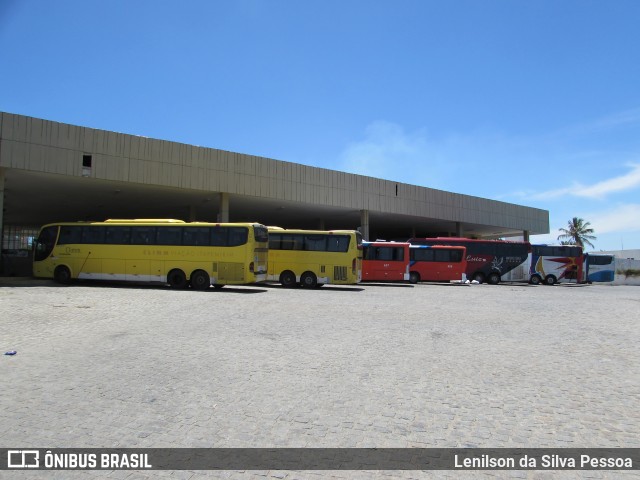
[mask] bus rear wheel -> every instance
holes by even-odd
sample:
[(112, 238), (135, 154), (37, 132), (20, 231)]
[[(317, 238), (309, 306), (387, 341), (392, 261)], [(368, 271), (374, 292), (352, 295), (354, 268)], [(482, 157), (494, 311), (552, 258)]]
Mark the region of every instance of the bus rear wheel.
[(415, 284), (419, 282), (420, 280), (420, 274), (417, 272), (410, 272), (409, 278), (409, 282), (413, 284)]
[(288, 288), (292, 288), (296, 286), (296, 277), (294, 273), (290, 271), (285, 271), (280, 274), (279, 280), (283, 287)]
[(209, 275), (203, 270), (197, 270), (192, 273), (190, 281), (192, 288), (198, 290), (205, 290), (209, 288), (211, 283)]
[(316, 275), (312, 272), (305, 272), (301, 277), (301, 284), (303, 288), (316, 288), (318, 284)]
[(54, 279), (57, 283), (64, 284), (69, 284), (71, 280), (71, 274), (69, 269), (65, 266), (58, 266), (54, 272)]
[(171, 288), (176, 289), (182, 289), (187, 286), (187, 282), (186, 277), (183, 271), (178, 269), (173, 269), (175, 270), (170, 271), (167, 277), (167, 282)]
[(496, 272), (491, 272), (487, 278), (487, 282), (492, 285), (495, 285), (499, 283), (501, 279), (501, 278), (500, 274)]
[(545, 284), (548, 285), (553, 285), (557, 282), (556, 278), (552, 275), (548, 275), (545, 279)]

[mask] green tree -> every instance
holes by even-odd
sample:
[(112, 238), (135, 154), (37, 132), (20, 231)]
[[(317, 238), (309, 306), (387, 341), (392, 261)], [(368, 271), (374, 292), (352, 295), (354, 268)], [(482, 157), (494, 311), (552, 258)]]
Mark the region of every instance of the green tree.
[(585, 244), (594, 248), (594, 246), (591, 242), (591, 240), (596, 240), (596, 237), (592, 235), (595, 231), (590, 226), (590, 222), (586, 222), (582, 219), (575, 216), (572, 220), (568, 221), (567, 228), (559, 228), (562, 234), (558, 236), (558, 240), (566, 240), (561, 243), (564, 244), (570, 243), (584, 248)]

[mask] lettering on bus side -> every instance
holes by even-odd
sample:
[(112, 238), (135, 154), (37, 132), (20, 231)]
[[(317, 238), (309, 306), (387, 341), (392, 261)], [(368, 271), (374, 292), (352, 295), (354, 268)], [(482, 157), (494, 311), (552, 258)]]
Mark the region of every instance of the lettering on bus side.
[(470, 255), (468, 255), (467, 258), (467, 262), (488, 262), (489, 260), (487, 258)]

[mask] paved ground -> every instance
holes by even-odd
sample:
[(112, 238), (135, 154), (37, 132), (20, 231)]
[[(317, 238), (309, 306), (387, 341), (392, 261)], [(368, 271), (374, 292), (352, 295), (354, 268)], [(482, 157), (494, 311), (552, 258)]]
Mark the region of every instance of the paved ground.
[[(318, 290), (287, 290), (277, 287), (242, 287), (203, 292), (84, 283), (63, 288), (48, 282), (28, 283), (5, 281), (0, 286), (0, 351), (17, 350), (15, 357), (0, 356), (0, 447), (69, 447), (640, 447), (640, 288), (631, 286), (425, 285), (328, 287)], [(41, 478), (203, 478), (210, 475), (225, 478), (340, 478), (461, 476), (460, 472), (140, 472), (38, 472)], [(569, 472), (563, 478), (618, 476), (614, 472)], [(510, 477), (539, 478), (553, 472), (512, 472)], [(35, 478), (36, 473), (3, 472), (14, 478)], [(464, 475), (505, 477), (504, 471)]]

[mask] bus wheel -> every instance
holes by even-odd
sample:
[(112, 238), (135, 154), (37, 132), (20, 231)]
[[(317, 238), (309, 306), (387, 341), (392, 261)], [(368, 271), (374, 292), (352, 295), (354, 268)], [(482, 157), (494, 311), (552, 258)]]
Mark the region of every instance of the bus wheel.
[(281, 273), (279, 280), (283, 287), (288, 288), (292, 288), (296, 286), (296, 277), (294, 273), (290, 271), (285, 271)]
[(481, 284), (483, 283), (485, 278), (483, 274), (481, 272), (477, 272), (473, 274), (472, 279), (472, 280), (477, 282)]
[(495, 285), (499, 283), (501, 279), (500, 274), (496, 272), (493, 272), (488, 276), (487, 281), (490, 284)]
[(545, 279), (545, 284), (549, 285), (553, 285), (555, 284), (557, 280), (556, 279), (553, 275), (548, 275)]
[(318, 284), (316, 275), (314, 273), (310, 272), (305, 272), (301, 277), (301, 285), (305, 288), (316, 288), (317, 284)]
[(203, 270), (197, 270), (191, 274), (190, 282), (192, 287), (197, 290), (205, 290), (209, 288), (211, 283), (209, 275)]
[(167, 282), (171, 288), (178, 289), (182, 289), (187, 286), (187, 282), (186, 277), (183, 271), (178, 269), (176, 269), (169, 272), (167, 276)]
[(409, 278), (409, 282), (413, 284), (415, 284), (419, 282), (420, 280), (420, 274), (417, 272), (410, 272)]
[(530, 284), (534, 285), (538, 285), (542, 283), (542, 280), (540, 276), (536, 274), (537, 275), (533, 275), (530, 279)]
[(66, 266), (58, 266), (54, 272), (54, 280), (58, 283), (65, 284), (69, 284), (71, 280), (71, 274), (69, 270)]

